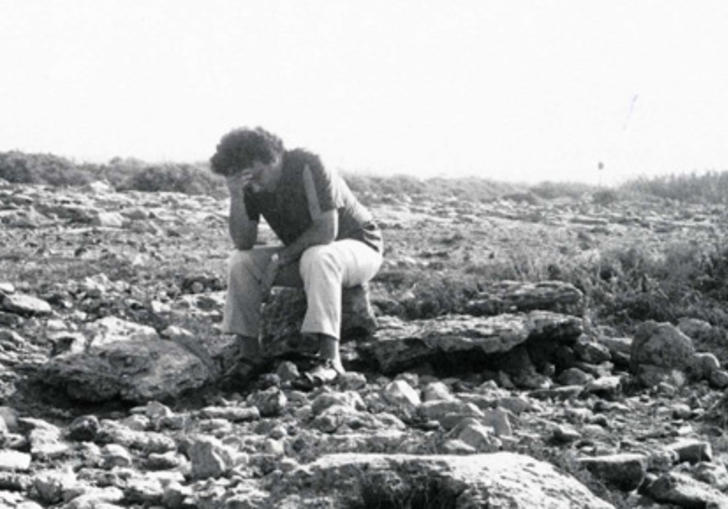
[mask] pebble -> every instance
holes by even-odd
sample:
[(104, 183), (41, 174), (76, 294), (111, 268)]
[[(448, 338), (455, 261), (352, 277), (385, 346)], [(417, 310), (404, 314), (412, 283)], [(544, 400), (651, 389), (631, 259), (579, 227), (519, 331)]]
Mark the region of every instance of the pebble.
[(410, 384), (404, 380), (396, 380), (386, 385), (382, 392), (385, 399), (390, 403), (396, 405), (407, 405), (415, 407), (421, 403), (420, 396)]

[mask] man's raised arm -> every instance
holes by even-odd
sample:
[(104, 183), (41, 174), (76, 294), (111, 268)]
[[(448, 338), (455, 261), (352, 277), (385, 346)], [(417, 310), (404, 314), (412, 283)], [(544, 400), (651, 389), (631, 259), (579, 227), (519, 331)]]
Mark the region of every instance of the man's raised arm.
[(245, 204), (244, 193), (244, 188), (245, 178), (240, 175), (227, 177), (227, 183), (230, 193), (229, 232), (232, 240), (236, 249), (241, 250), (248, 250), (252, 249), (257, 238), (258, 226), (258, 222), (251, 220), (248, 216)]

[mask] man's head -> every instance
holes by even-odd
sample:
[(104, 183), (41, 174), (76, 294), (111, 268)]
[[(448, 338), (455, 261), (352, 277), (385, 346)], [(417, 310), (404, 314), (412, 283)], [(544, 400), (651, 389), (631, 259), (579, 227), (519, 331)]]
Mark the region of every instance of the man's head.
[(281, 159), (284, 149), (282, 141), (276, 136), (259, 127), (254, 129), (244, 128), (233, 129), (222, 137), (211, 160), (211, 168), (213, 172), (227, 177), (240, 173), (253, 171), (260, 172), (261, 168), (277, 164)]

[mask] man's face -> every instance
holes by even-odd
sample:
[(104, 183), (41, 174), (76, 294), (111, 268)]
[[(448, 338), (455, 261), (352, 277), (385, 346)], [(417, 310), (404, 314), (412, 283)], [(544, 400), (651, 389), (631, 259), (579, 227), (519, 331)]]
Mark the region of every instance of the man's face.
[(276, 158), (272, 163), (264, 163), (260, 161), (256, 161), (252, 166), (243, 170), (242, 174), (245, 181), (244, 186), (249, 188), (254, 192), (260, 192), (264, 190), (272, 191), (275, 187), (276, 173), (273, 168), (278, 162)]

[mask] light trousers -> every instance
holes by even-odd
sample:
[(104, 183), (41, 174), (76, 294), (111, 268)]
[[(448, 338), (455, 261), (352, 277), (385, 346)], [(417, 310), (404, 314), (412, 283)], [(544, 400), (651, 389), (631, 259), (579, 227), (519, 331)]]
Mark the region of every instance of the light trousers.
[[(382, 255), (364, 243), (354, 239), (343, 239), (328, 244), (313, 246), (304, 251), (298, 263), (282, 267), (274, 282), (278, 286), (303, 287), (306, 295), (307, 309), (300, 331), (305, 334), (324, 334), (339, 339), (341, 324), (341, 289), (365, 283), (375, 276), (382, 263)], [(224, 333), (258, 337), (260, 328), (262, 293), (262, 283), (267, 266), (272, 256), (280, 248), (254, 248), (246, 251), (234, 251), (229, 258), (228, 285), (222, 328)]]

